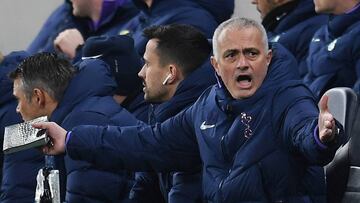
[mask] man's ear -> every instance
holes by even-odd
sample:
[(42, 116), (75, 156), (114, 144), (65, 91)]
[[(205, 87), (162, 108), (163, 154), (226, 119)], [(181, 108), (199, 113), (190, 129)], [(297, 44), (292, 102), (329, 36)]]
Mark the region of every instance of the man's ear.
[(167, 82), (167, 84), (172, 84), (180, 79), (181, 81), (183, 77), (181, 72), (179, 68), (175, 65), (174, 64), (170, 64), (169, 67), (169, 72), (167, 76), (168, 77)]
[(35, 102), (38, 106), (43, 107), (45, 106), (45, 92), (42, 90), (38, 88), (36, 88), (33, 90), (33, 94), (32, 98), (33, 102)]
[(218, 76), (219, 75), (220, 76), (219, 66), (217, 61), (215, 57), (213, 56), (211, 56), (210, 59), (210, 61)]
[(269, 49), (266, 57), (268, 67), (271, 62), (272, 58), (272, 51), (273, 50)]

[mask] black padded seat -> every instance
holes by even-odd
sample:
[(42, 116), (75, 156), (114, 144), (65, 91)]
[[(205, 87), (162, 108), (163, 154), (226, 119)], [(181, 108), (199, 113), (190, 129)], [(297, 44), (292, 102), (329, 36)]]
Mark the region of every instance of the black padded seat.
[(358, 116), (358, 96), (352, 89), (343, 87), (329, 89), (325, 94), (329, 96), (328, 106), (330, 111), (339, 122), (343, 125), (345, 133), (345, 144), (340, 147), (337, 151), (334, 158), (325, 168), (327, 187), (327, 199), (329, 203), (352, 202), (360, 202), (360, 167), (360, 157), (354, 158), (355, 157), (360, 155), (360, 134), (354, 132), (355, 129), (360, 130), (360, 113)]

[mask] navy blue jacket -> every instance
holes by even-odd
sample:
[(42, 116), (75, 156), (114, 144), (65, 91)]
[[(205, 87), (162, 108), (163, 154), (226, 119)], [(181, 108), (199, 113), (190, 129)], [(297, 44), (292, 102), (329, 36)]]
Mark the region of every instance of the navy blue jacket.
[(146, 5), (143, 0), (132, 0), (134, 3), (141, 11), (138, 15), (127, 24), (123, 28), (123, 33), (129, 32), (129, 34), (133, 37), (135, 42), (135, 46), (140, 55), (143, 55), (145, 51), (145, 47), (148, 39), (143, 36), (143, 29), (144, 29), (152, 25), (166, 25), (175, 23), (192, 25), (202, 31), (208, 38), (212, 38), (213, 33), (218, 24), (215, 19), (208, 11), (201, 7), (198, 3), (193, 0), (153, 0), (151, 8)]
[(298, 71), (301, 78), (303, 78), (307, 71), (306, 60), (308, 53), (309, 45), (314, 34), (322, 25), (326, 24), (327, 19), (326, 15), (317, 15), (315, 11), (313, 0), (297, 0), (295, 1), (291, 1), (271, 11), (263, 20), (263, 24), (268, 34), (269, 41), (274, 42), (279, 42), (289, 50), (296, 58), (298, 63)]
[[(7, 202), (15, 202), (30, 203), (34, 202), (36, 183), (36, 176), (39, 170), (44, 164), (44, 157), (40, 150), (34, 149), (29, 149), (24, 151), (6, 155), (4, 155), (4, 162), (1, 152), (1, 160), (3, 176), (2, 178), (0, 202), (4, 203)], [(25, 58), (29, 56), (29, 54), (25, 52), (13, 52), (5, 57), (4, 61), (0, 65), (0, 122), (1, 147), (2, 146), (3, 140), (4, 127), (10, 125), (23, 122), (20, 115), (16, 113), (17, 102), (13, 95), (13, 84), (12, 80), (8, 78), (7, 74), (15, 69), (20, 62)]]
[(304, 81), (310, 88), (314, 93), (318, 100), (324, 92), (329, 89), (335, 87), (347, 87), (354, 88), (359, 94), (360, 86), (360, 80), (358, 79), (360, 75), (360, 40), (358, 36), (360, 35), (360, 8), (357, 8), (356, 10), (348, 14), (344, 14), (336, 16), (331, 16), (328, 24), (320, 28), (315, 34), (310, 45), (309, 56), (307, 60), (309, 71), (304, 80)]
[[(134, 125), (138, 122), (131, 114), (117, 104), (111, 96), (116, 87), (116, 84), (113, 79), (107, 65), (102, 60), (84, 60), (79, 65), (80, 72), (73, 78), (66, 91), (61, 101), (51, 116), (50, 120), (59, 124), (66, 129), (70, 129), (75, 126), (83, 124), (103, 125), (119, 125), (121, 126)], [(128, 176), (128, 172), (120, 171), (113, 172), (107, 171), (101, 171), (88, 162), (82, 161), (76, 161), (65, 155), (65, 163), (67, 175), (66, 202), (128, 202), (128, 193), (132, 184)]]
[(72, 28), (76, 28), (83, 31), (82, 25), (86, 22), (72, 15), (72, 7), (70, 2), (67, 0), (57, 8), (54, 10), (45, 22), (37, 35), (26, 50), (31, 54), (43, 52), (55, 52), (55, 47), (53, 46), (53, 42), (60, 32), (64, 31), (64, 30)]
[[(325, 24), (328, 19), (326, 15), (320, 15), (316, 14), (313, 1), (311, 0), (294, 0), (296, 1), (291, 1), (276, 8), (269, 13), (264, 19), (262, 23), (267, 31), (269, 41), (281, 43), (283, 45), (295, 56), (298, 64), (296, 70), (294, 65), (293, 67), (293, 71), (298, 73), (301, 78), (305, 77), (307, 70), (306, 60), (308, 56), (309, 45), (314, 34), (320, 27)], [(325, 202), (325, 184), (323, 167), (313, 166), (307, 169), (307, 174), (303, 179), (304, 186), (309, 194), (311, 194), (311, 199), (316, 203)]]
[[(102, 9), (102, 13), (99, 21), (95, 26), (91, 19), (85, 19), (85, 23), (83, 23), (82, 30), (80, 30), (85, 40), (91, 36), (110, 35), (108, 36), (114, 35), (125, 34), (122, 31), (124, 26), (135, 17), (136, 17), (139, 11), (132, 2), (131, 0), (117, 0), (111, 1), (103, 2)], [(74, 63), (79, 62), (82, 55), (82, 51), (80, 47), (76, 52), (76, 56), (73, 60)]]
[(148, 113), (150, 104), (144, 100), (144, 95), (143, 91), (142, 91), (137, 94), (128, 96), (120, 105), (132, 114), (139, 120), (146, 123), (148, 120)]
[[(76, 17), (72, 15), (72, 7), (70, 2), (66, 1), (55, 10), (49, 17), (36, 37), (30, 45), (27, 50), (30, 54), (41, 52), (54, 52), (55, 50), (53, 43), (58, 34), (67, 29), (74, 28), (78, 29), (82, 35), (85, 40), (91, 36), (106, 35), (118, 35), (125, 24), (137, 15), (139, 11), (136, 8), (130, 0), (125, 0), (124, 4), (120, 5), (114, 9), (107, 9), (108, 13), (102, 13), (102, 16), (97, 26), (98, 27), (94, 27), (92, 21), (87, 18), (82, 18)], [(79, 61), (81, 54), (81, 49), (77, 50), (77, 55), (73, 62)]]
[[(174, 95), (170, 100), (156, 105), (155, 103), (149, 111), (149, 124), (154, 124), (157, 122), (162, 122), (178, 113), (193, 104), (205, 89), (217, 82), (213, 74), (215, 74), (209, 60), (207, 60), (203, 65), (185, 78), (179, 85)], [(202, 193), (200, 168), (198, 172), (190, 173), (176, 172), (159, 174), (160, 182), (160, 188), (166, 202), (174, 203), (179, 202), (201, 202)], [(142, 196), (146, 196), (157, 184), (157, 177), (150, 174), (144, 174), (136, 173), (136, 183), (131, 191), (135, 199), (143, 199)], [(155, 202), (153, 198), (146, 200), (150, 202)], [(142, 202), (146, 201), (145, 198)]]
[[(308, 202), (307, 195), (299, 192), (299, 186), (307, 165), (312, 164), (326, 164), (331, 160), (338, 146), (322, 148), (317, 142), (314, 133), (317, 126), (318, 109), (311, 92), (299, 80), (291, 80), (295, 74), (290, 70), (288, 57), (277, 56), (276, 51), (267, 75), (262, 85), (252, 97), (241, 100), (234, 100), (221, 83), (206, 90), (192, 106), (162, 123), (151, 126), (143, 125), (135, 127), (123, 128), (112, 126), (105, 127), (99, 126), (79, 126), (73, 129), (71, 136), (66, 146), (67, 154), (72, 158), (90, 161), (96, 165), (107, 168), (126, 168), (135, 170), (154, 169), (158, 171), (171, 171), (176, 170), (193, 171), (194, 167), (202, 164), (203, 170), (202, 182), (204, 201), (212, 202)], [(342, 129), (338, 138), (343, 136)]]

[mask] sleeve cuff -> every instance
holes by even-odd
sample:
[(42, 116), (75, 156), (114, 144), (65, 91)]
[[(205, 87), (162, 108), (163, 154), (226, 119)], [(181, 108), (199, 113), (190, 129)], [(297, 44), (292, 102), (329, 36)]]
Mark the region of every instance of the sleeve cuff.
[(68, 131), (66, 135), (65, 143), (65, 147), (67, 145), (70, 139), (72, 131)]
[(327, 149), (328, 147), (320, 141), (319, 136), (319, 128), (317, 125), (316, 128), (315, 127), (313, 135), (315, 140), (315, 141), (320, 148), (323, 149)]

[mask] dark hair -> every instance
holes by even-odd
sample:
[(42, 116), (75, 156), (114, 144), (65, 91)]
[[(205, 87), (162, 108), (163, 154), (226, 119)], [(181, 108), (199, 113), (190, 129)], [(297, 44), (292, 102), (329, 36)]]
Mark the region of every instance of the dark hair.
[(55, 54), (51, 53), (39, 53), (25, 59), (14, 71), (9, 74), (9, 77), (14, 80), (17, 79), (21, 79), (22, 83), (22, 87), (25, 93), (26, 99), (31, 100), (32, 92), (34, 88), (38, 88), (42, 89), (48, 93), (51, 97), (57, 101), (61, 101), (66, 88), (68, 84), (76, 71), (69, 61), (63, 58), (59, 57)]
[(208, 58), (211, 51), (211, 46), (204, 34), (197, 29), (193, 27), (188, 25), (178, 24), (170, 24), (172, 25), (158, 26), (154, 26), (147, 28), (143, 31), (144, 36), (150, 39), (158, 39), (157, 52), (160, 57), (160, 64), (165, 65), (170, 63), (174, 63), (179, 66), (184, 76), (186, 76), (197, 68)]

